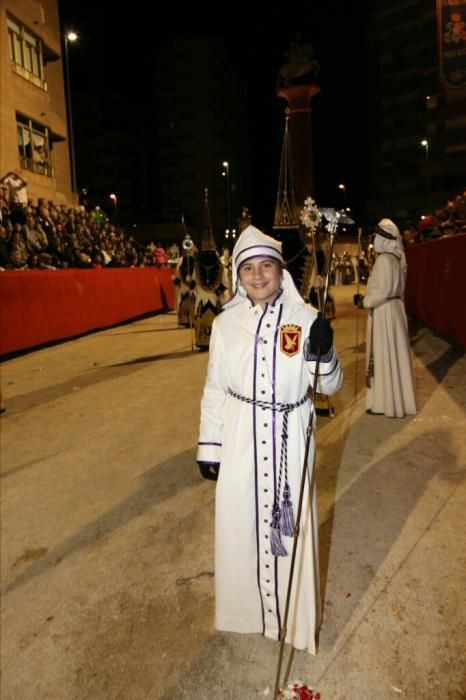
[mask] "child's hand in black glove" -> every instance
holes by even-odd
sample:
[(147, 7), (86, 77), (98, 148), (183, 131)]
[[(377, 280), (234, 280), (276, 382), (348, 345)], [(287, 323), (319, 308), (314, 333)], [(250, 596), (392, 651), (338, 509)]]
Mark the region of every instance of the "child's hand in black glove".
[(329, 321), (322, 316), (322, 312), (319, 312), (311, 327), (309, 336), (310, 346), (310, 350), (313, 355), (317, 356), (318, 352), (320, 351), (320, 356), (326, 355), (332, 347), (333, 341), (333, 330)]
[(218, 478), (218, 476), (220, 465), (219, 463), (206, 462), (198, 461), (197, 463), (200, 470), (202, 476), (207, 479), (216, 481)]

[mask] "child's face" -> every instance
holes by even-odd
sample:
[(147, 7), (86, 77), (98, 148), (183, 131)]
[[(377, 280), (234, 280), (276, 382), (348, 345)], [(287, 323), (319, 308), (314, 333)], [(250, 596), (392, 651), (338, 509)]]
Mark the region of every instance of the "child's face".
[(252, 258), (246, 261), (240, 266), (239, 273), (239, 279), (244, 289), (253, 302), (264, 307), (266, 303), (273, 303), (279, 292), (282, 276), (281, 266), (277, 260), (261, 256)]

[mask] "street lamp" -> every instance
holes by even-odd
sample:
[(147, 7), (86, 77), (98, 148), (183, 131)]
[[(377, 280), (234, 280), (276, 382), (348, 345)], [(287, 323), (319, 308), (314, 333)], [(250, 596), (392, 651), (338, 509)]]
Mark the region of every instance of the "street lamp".
[(69, 148), (71, 171), (71, 183), (73, 192), (77, 192), (77, 185), (74, 148), (74, 139), (72, 115), (69, 62), (68, 47), (69, 42), (74, 43), (78, 38), (77, 32), (69, 31), (64, 34), (65, 58), (66, 90), (67, 100), (68, 124), (68, 132)]
[(114, 206), (115, 224), (118, 225), (118, 199), (116, 194), (113, 193), (108, 196), (113, 200)]
[(346, 186), (344, 183), (340, 183), (339, 185), (338, 183), (338, 189), (340, 189), (342, 191), (343, 195), (343, 203), (345, 208), (346, 206)]
[(230, 176), (229, 161), (223, 161), (222, 165), (225, 169), (221, 175), (225, 177), (226, 193), (226, 231), (230, 229), (231, 219), (231, 199), (230, 180)]
[(421, 143), (421, 146), (425, 148), (425, 153), (426, 161), (428, 161), (429, 143), (427, 139), (423, 139), (420, 143)]

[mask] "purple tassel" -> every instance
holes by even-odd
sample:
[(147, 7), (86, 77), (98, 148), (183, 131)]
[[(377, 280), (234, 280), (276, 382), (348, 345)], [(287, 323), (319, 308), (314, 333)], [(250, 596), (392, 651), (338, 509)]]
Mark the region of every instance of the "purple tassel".
[(293, 506), (290, 497), (290, 489), (288, 484), (285, 484), (283, 493), (283, 497), (281, 513), (281, 531), (285, 537), (286, 536), (293, 537), (294, 535), (295, 522), (294, 521)]
[(277, 508), (274, 513), (273, 520), (271, 526), (271, 549), (272, 555), (277, 556), (287, 556), (287, 552), (281, 540), (280, 527), (280, 510)]

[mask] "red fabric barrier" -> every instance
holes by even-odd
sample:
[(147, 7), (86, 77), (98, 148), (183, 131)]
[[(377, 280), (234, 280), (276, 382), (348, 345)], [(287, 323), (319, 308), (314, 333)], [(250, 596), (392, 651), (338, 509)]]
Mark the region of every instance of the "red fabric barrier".
[(421, 320), (434, 329), (454, 340), (462, 347), (466, 347), (466, 233), (414, 245), (406, 249), (408, 269), (406, 292), (406, 308), (408, 313)]
[(161, 285), (162, 299), (165, 309), (174, 309), (175, 305), (175, 288), (173, 282), (174, 270), (167, 268), (155, 270)]
[(0, 272), (1, 313), (0, 318), (0, 355), (48, 342), (78, 335), (95, 329), (107, 327), (148, 312), (173, 308), (174, 292), (171, 269), (146, 268), (39, 271), (10, 271)]

